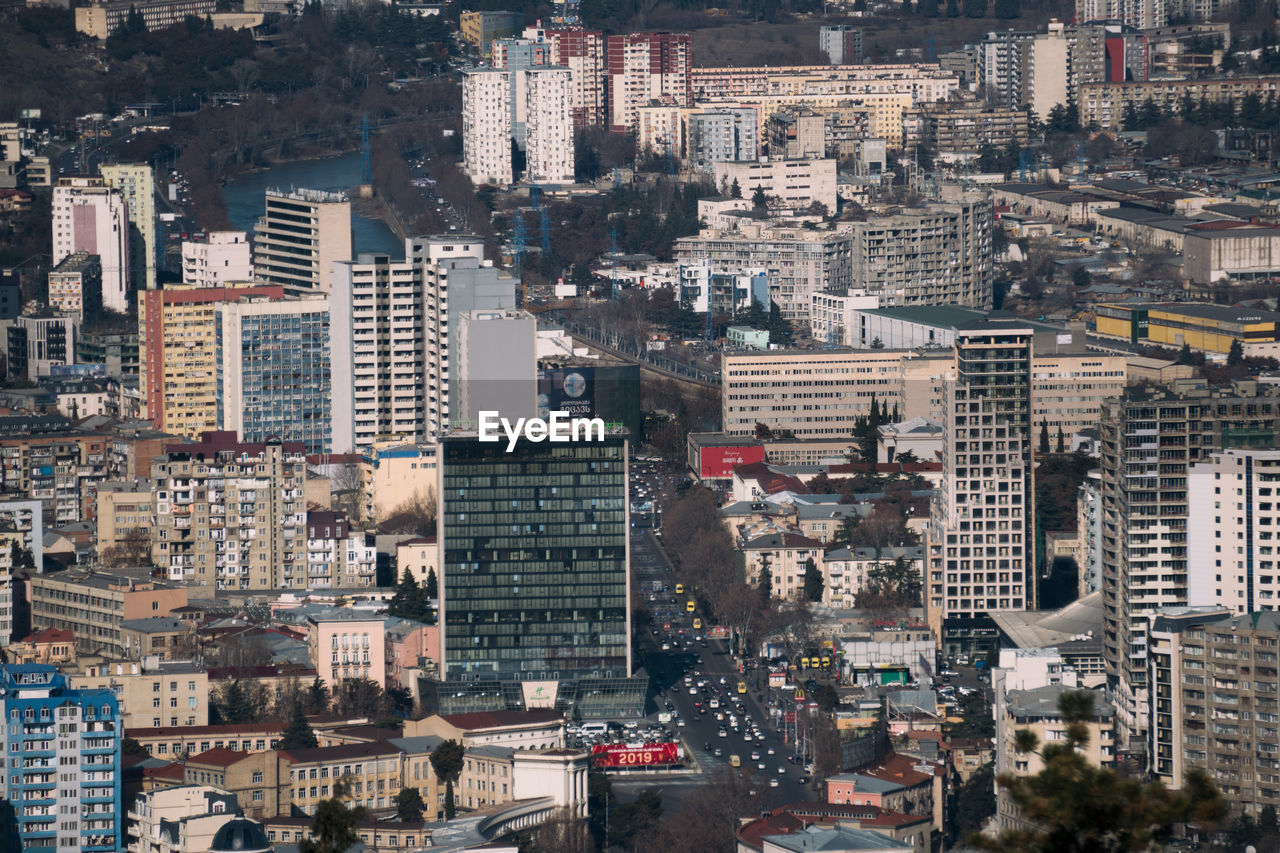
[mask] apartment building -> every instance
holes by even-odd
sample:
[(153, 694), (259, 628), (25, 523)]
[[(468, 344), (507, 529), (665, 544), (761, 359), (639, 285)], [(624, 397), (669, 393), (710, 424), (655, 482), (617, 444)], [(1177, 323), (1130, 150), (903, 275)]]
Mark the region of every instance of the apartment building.
[(1035, 32), (1009, 30), (1004, 32), (990, 32), (977, 46), (979, 91), (1003, 109), (1022, 110), (1024, 97), (1024, 77)]
[[(891, 546), (884, 548), (857, 548), (841, 547), (826, 552), (818, 562), (824, 580), (822, 603), (827, 606), (839, 609), (851, 609), (856, 607), (859, 594), (864, 590), (869, 573), (879, 567), (889, 565), (900, 559), (917, 575), (923, 575), (923, 551), (917, 547)], [(894, 662), (908, 661), (908, 657), (895, 657)], [(823, 541), (830, 541), (834, 536), (827, 536)]]
[(1205, 522), (1189, 526), (1187, 540), (1188, 577), (1187, 604), (1193, 607), (1219, 607), (1238, 613), (1280, 610), (1280, 571), (1276, 570), (1280, 528), (1280, 450), (1235, 448), (1213, 453), (1189, 467), (1187, 480), (1188, 517)]
[(104, 308), (122, 313), (128, 310), (131, 291), (129, 273), (131, 267), (128, 207), (124, 191), (108, 185), (104, 178), (76, 177), (60, 179), (53, 190), (52, 215), (52, 263), (56, 266), (68, 256), (80, 252), (98, 255), (101, 272), (101, 303)]
[(1081, 125), (1095, 124), (1104, 129), (1118, 130), (1127, 111), (1140, 109), (1149, 99), (1166, 115), (1179, 113), (1186, 98), (1197, 104), (1202, 102), (1215, 103), (1226, 101), (1240, 102), (1251, 93), (1265, 100), (1280, 91), (1280, 75), (1238, 76), (1184, 80), (1157, 80), (1116, 83), (1086, 83), (1082, 85), (1079, 107)]
[(215, 372), (218, 428), (238, 434), (246, 442), (280, 441), (301, 443), (309, 454), (330, 452), (332, 387), (331, 383), (329, 294), (302, 297), (243, 297), (236, 301), (217, 303), (214, 308)]
[(637, 107), (636, 140), (637, 151), (646, 153), (651, 156), (664, 158), (670, 165), (670, 170), (674, 171), (677, 165), (687, 154), (689, 144), (686, 136), (688, 119), (691, 112), (688, 108), (656, 102)]
[(501, 11), (470, 11), (459, 14), (459, 32), (463, 40), (479, 51), (482, 57), (490, 56), (492, 43), (494, 39), (512, 36), (517, 32), (521, 24), (521, 17), (520, 13)]
[(100, 663), (84, 663), (69, 670), (67, 676), (69, 686), (74, 689), (110, 691), (117, 698), (122, 725), (127, 729), (144, 728), (158, 729), (164, 726), (207, 726), (209, 722), (209, 680), (207, 672), (190, 661), (158, 661), (149, 665), (135, 661), (104, 661)]
[(1121, 397), (1127, 384), (1127, 363), (1125, 357), (1094, 352), (1076, 352), (1057, 354), (1049, 352), (1037, 352), (1032, 359), (1032, 401), (1034, 430), (1048, 429), (1049, 436), (1055, 440), (1060, 431), (1066, 439), (1086, 429), (1096, 429), (1102, 410), (1103, 400)]
[(758, 586), (767, 567), (773, 597), (783, 601), (796, 601), (802, 596), (808, 562), (812, 561), (816, 571), (821, 572), (823, 564), (823, 542), (785, 530), (774, 529), (740, 538), (736, 549), (743, 556), (745, 577), (749, 585)]
[(526, 164), (524, 179), (533, 184), (573, 184), (575, 171), (575, 140), (571, 109), (573, 89), (571, 70), (563, 68), (536, 68), (517, 73), (523, 82), (523, 87)]
[(925, 113), (927, 143), (932, 150), (941, 154), (958, 153), (975, 154), (984, 145), (999, 147), (1012, 141), (1024, 146), (1028, 139), (1028, 120), (1025, 110), (990, 107), (975, 104), (960, 106), (939, 105), (937, 110)]
[(46, 309), (21, 315), (9, 322), (6, 331), (7, 361), (7, 376), (12, 379), (24, 378), (32, 381), (50, 374), (54, 366), (75, 364), (75, 343), (80, 324), (76, 316)]
[(188, 604), (188, 590), (156, 581), (106, 573), (73, 570), (69, 572), (33, 575), (28, 581), (32, 626), (37, 629), (50, 628), (71, 631), (75, 637), (77, 652), (96, 653), (115, 659), (125, 658), (123, 621), (170, 614), (175, 609)]
[(945, 384), (944, 442), (942, 487), (936, 492), (926, 543), (925, 605), (930, 625), (946, 644), (968, 634), (968, 628), (995, 612), (1034, 609), (1037, 603), (1037, 571), (1030, 546), (1035, 529), (1033, 464), (1031, 427), (1033, 330), (1024, 324), (1006, 320), (978, 322), (958, 331), (954, 351), (954, 375)]
[(374, 586), (376, 577), (377, 553), (370, 536), (363, 531), (352, 529), (346, 513), (340, 511), (312, 510), (307, 513), (307, 586), (312, 589), (332, 588), (347, 589)]
[(129, 279), (135, 291), (155, 289), (158, 252), (155, 201), (156, 191), (154, 169), (147, 163), (126, 163), (122, 164), (102, 164), (99, 171), (106, 185), (117, 189), (124, 195), (130, 229), (130, 260)]
[(155, 523), (152, 533), (152, 560), (171, 580), (192, 582), (229, 590), (307, 588), (307, 566), (305, 524), (307, 506), (305, 498), (306, 458), (302, 443), (271, 440), (264, 443), (240, 443), (233, 432), (206, 432), (198, 443), (168, 446), (152, 465)]
[(107, 376), (123, 379), (139, 376), (139, 338), (137, 333), (121, 330), (86, 330), (82, 328), (77, 340), (76, 357), (78, 363), (104, 365)]
[(825, 117), (817, 111), (800, 107), (793, 107), (779, 111), (770, 116), (767, 123), (767, 143), (770, 157), (781, 159), (819, 159), (826, 156)]
[(513, 182), (511, 143), (513, 131), (511, 124), (511, 72), (495, 70), (471, 70), (463, 73), (463, 129), (464, 169), (475, 184), (493, 184), (506, 187)]
[(174, 284), (139, 294), (138, 305), (141, 359), (139, 389), (144, 415), (157, 429), (193, 438), (206, 431), (218, 428), (218, 305), (246, 298), (282, 299), (286, 290), (281, 286), (247, 284), (207, 287)]
[(239, 231), (213, 231), (201, 240), (183, 240), (181, 246), (183, 283), (198, 288), (223, 287), (233, 282), (249, 282), (253, 280), (252, 248), (247, 232)]
[(851, 255), (850, 288), (879, 298), (881, 305), (955, 305), (990, 310), (993, 298), (994, 260), (991, 236), (994, 214), (990, 199), (985, 193), (970, 192), (952, 202), (930, 203), (920, 208), (905, 208), (897, 213), (851, 224)]
[(743, 162), (717, 162), (712, 166), (715, 186), (731, 186), (737, 184), (744, 196), (750, 197), (758, 190), (787, 207), (806, 208), (814, 204), (821, 204), (829, 211), (835, 211), (837, 203), (837, 165), (835, 159), (792, 160), (788, 159), (768, 159)]
[(692, 81), (693, 70), (691, 37), (687, 34), (663, 33), (631, 33), (608, 36), (606, 44), (607, 110), (608, 126), (616, 132), (635, 131), (639, 108), (654, 100), (682, 107), (691, 106), (694, 100)]
[(101, 265), (98, 256), (81, 251), (67, 256), (48, 273), (48, 303), (51, 308), (82, 321), (86, 311), (92, 316), (99, 316), (101, 309), (102, 285)]
[(1077, 545), (1075, 558), (1078, 574), (1077, 594), (1081, 598), (1101, 589), (1101, 470), (1094, 469), (1089, 471), (1081, 484), (1077, 499)]
[(386, 680), (386, 659), (384, 623), (382, 617), (370, 617), (348, 611), (339, 611), (323, 615), (309, 617), (308, 624), (310, 657), (320, 679), (331, 688), (337, 688), (343, 680), (367, 679), (383, 685)]
[(1158, 28), (1166, 25), (1170, 13), (1168, 0), (1075, 0), (1075, 21), (1116, 21), (1139, 30)]
[(1187, 771), (1196, 767), (1206, 772), (1235, 813), (1257, 817), (1263, 808), (1280, 808), (1280, 751), (1277, 656), (1280, 651), (1280, 619), (1275, 612), (1233, 613), (1221, 608), (1174, 608), (1154, 615), (1150, 632), (1150, 727), (1148, 735), (1148, 768), (1152, 775), (1175, 790), (1185, 787)]
[(350, 202), (345, 194), (299, 188), (290, 190), (268, 189), (265, 195), (265, 213), (256, 223), (253, 241), (252, 263), (256, 279), (265, 284), (295, 287), (330, 292), (333, 262), (349, 260), (353, 257)]
[[(1122, 398), (1105, 401), (1100, 425), (1101, 445), (1103, 648), (1109, 685), (1114, 692), (1122, 741), (1141, 736), (1149, 724), (1147, 635), (1149, 622), (1160, 608), (1187, 605), (1189, 574), (1188, 552), (1190, 511), (1188, 481), (1192, 465), (1211, 459), (1212, 452), (1235, 448), (1267, 448), (1276, 446), (1280, 421), (1280, 399), (1273, 391), (1249, 382), (1238, 382), (1228, 389), (1195, 389), (1179, 395), (1162, 388), (1129, 387)], [(1214, 517), (1232, 517), (1216, 511)]]
[(116, 698), (108, 691), (70, 689), (54, 666), (34, 664), (0, 665), (0, 703), (7, 721), (4, 753), (8, 758), (3, 793), (12, 810), (8, 829), (13, 847), (28, 850), (85, 851), (89, 853), (114, 853), (123, 847), (123, 822), (121, 749), (122, 729)]
[(159, 30), (184, 21), (189, 15), (202, 19), (216, 11), (216, 0), (143, 0), (139, 3), (132, 0), (108, 0), (76, 8), (75, 13), (76, 30), (92, 38), (105, 40), (124, 26), (132, 9), (140, 13), (148, 31)]
[(405, 505), (424, 500), (435, 495), (438, 472), (438, 445), (387, 443), (373, 446), (366, 463), (362, 464), (369, 500), (365, 517), (380, 522)]
[(684, 237), (675, 240), (676, 261), (685, 265), (708, 260), (714, 270), (732, 274), (740, 274), (763, 270), (769, 279), (769, 298), (777, 304), (782, 317), (792, 322), (808, 324), (812, 294), (824, 291), (843, 293), (850, 287), (852, 279), (850, 237), (846, 233), (775, 227), (753, 223), (745, 224), (735, 231), (704, 229), (696, 236)]
[(691, 110), (685, 114), (685, 156), (693, 168), (706, 170), (721, 162), (754, 160), (759, 152), (759, 115), (752, 108)]
[[(286, 725), (279, 721), (267, 721), (261, 723), (209, 725), (130, 729), (125, 732), (127, 736), (134, 739), (153, 756), (174, 761), (187, 760), (196, 755), (213, 750), (224, 750), (239, 754), (253, 754), (275, 749)], [(193, 778), (189, 773), (185, 780), (190, 783), (214, 783), (210, 777)]]
[(240, 809), (237, 797), (219, 788), (208, 785), (181, 785), (139, 794), (129, 809), (128, 853), (201, 853), (211, 850), (215, 835)]
[(861, 29), (850, 25), (834, 25), (819, 27), (819, 46), (832, 65), (860, 64), (863, 60), (863, 34)]
[(901, 386), (901, 361), (910, 354), (900, 350), (781, 350), (765, 352), (722, 353), (722, 421), (726, 435), (755, 437), (757, 424), (762, 424), (775, 433), (790, 434), (802, 439), (853, 435), (856, 419), (869, 413), (872, 402), (894, 398)]
[(748, 99), (761, 96), (804, 95), (813, 98), (829, 96), (851, 97), (868, 94), (896, 94), (909, 96), (913, 104), (932, 103), (949, 99), (958, 89), (958, 80), (955, 75), (942, 71), (935, 63), (920, 64), (747, 67), (701, 67), (691, 70), (690, 81), (692, 98), (698, 102), (720, 99)]
[(96, 543), (98, 554), (128, 546), (135, 543), (147, 545), (138, 549), (149, 552), (150, 530), (152, 515), (150, 482), (140, 477), (127, 480), (104, 480), (98, 484), (96, 498)]

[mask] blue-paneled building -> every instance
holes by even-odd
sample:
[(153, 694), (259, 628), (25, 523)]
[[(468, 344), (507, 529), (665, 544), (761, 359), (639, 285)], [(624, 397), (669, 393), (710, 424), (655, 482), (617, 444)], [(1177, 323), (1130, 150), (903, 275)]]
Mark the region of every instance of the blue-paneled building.
[(116, 851), (124, 848), (121, 775), (122, 726), (118, 702), (110, 690), (71, 690), (54, 666), (34, 664), (0, 666), (0, 697), (6, 722), (4, 749), (6, 811), (3, 832), (17, 832), (20, 848), (29, 853), (72, 853), (76, 851)]

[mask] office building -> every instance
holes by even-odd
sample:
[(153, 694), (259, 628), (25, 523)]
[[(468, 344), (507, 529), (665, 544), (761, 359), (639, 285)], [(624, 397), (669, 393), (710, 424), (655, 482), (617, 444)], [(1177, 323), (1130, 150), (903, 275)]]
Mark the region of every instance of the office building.
[(54, 188), (52, 205), (53, 249), (52, 262), (55, 266), (77, 251), (99, 256), (102, 280), (102, 304), (105, 309), (124, 313), (129, 307), (130, 234), (127, 204), (123, 191), (107, 185), (103, 178), (62, 178)]
[(993, 301), (994, 257), (991, 236), (994, 215), (990, 198), (984, 193), (970, 192), (951, 202), (929, 203), (919, 208), (905, 208), (897, 213), (852, 223), (850, 289), (879, 297), (880, 305), (951, 305), (990, 310)]
[[(691, 167), (708, 171), (717, 163), (728, 161), (744, 161), (756, 159), (759, 151), (758, 114), (754, 109), (746, 108), (741, 109), (726, 108), (701, 110), (688, 113), (685, 123), (685, 155)], [(677, 156), (680, 149), (676, 147), (672, 153)]]
[(608, 126), (618, 133), (636, 130), (639, 108), (654, 100), (680, 107), (690, 107), (693, 102), (691, 37), (687, 34), (661, 33), (631, 33), (609, 36), (607, 40), (607, 66)]
[(253, 297), (218, 304), (215, 309), (214, 345), (216, 362), (217, 416), (219, 427), (239, 435), (247, 443), (271, 441), (301, 442), (309, 453), (330, 452), (332, 391), (329, 332), (329, 295), (321, 295), (280, 299)]
[(23, 378), (33, 381), (39, 377), (49, 375), (53, 366), (75, 364), (75, 345), (79, 324), (78, 320), (73, 316), (59, 312), (45, 310), (32, 314), (24, 314), (13, 320), (7, 330), (7, 371), (10, 379)]
[(534, 316), (525, 311), (509, 310), (505, 311), (477, 310), (462, 314), (458, 319), (457, 380), (450, 396), (458, 403), (451, 409), (450, 428), (476, 429), (482, 412), (497, 412), (514, 423), (516, 419), (536, 416), (538, 412), (537, 361), (537, 324)]
[(763, 192), (765, 197), (785, 207), (796, 209), (808, 208), (813, 205), (821, 205), (829, 212), (835, 212), (837, 203), (837, 165), (835, 159), (794, 160), (768, 159), (743, 162), (718, 162), (713, 165), (713, 179), (717, 187), (738, 185), (744, 197), (752, 197), (757, 190)]
[(123, 733), (116, 699), (110, 691), (71, 690), (54, 666), (35, 664), (0, 665), (0, 699), (7, 722), (5, 744), (6, 766), (4, 797), (12, 810), (9, 827), (10, 843), (15, 849), (99, 853), (114, 853), (123, 847), (123, 822), (121, 747)]
[(188, 590), (161, 582), (96, 571), (73, 570), (66, 572), (33, 575), (28, 582), (32, 624), (35, 629), (49, 628), (68, 631), (74, 635), (77, 653), (98, 655), (117, 660), (125, 657), (124, 621), (170, 615), (173, 610), (188, 605)]
[(82, 321), (86, 312), (93, 317), (99, 316), (101, 311), (102, 283), (101, 267), (98, 256), (82, 252), (77, 252), (67, 256), (48, 273), (48, 299), (50, 308)]
[(1202, 521), (1188, 527), (1187, 548), (1188, 570), (1186, 603), (1190, 606), (1217, 607), (1240, 613), (1280, 609), (1280, 572), (1277, 568), (1276, 536), (1280, 531), (1280, 450), (1235, 448), (1213, 453), (1189, 467), (1187, 480), (1188, 518)]
[(154, 289), (156, 285), (157, 243), (156, 211), (154, 201), (156, 192), (154, 172), (150, 164), (103, 164), (99, 170), (107, 185), (121, 191), (126, 203), (130, 232), (130, 254), (129, 280), (133, 291)]
[(284, 287), (247, 284), (219, 287), (167, 284), (165, 288), (141, 293), (138, 301), (140, 344), (139, 392), (144, 416), (156, 429), (193, 438), (218, 427), (218, 352), (217, 348), (218, 306), (244, 298), (284, 298)]
[(829, 26), (821, 26), (819, 30), (819, 46), (831, 65), (855, 65), (863, 63), (863, 35), (862, 30), (850, 25), (833, 25)]
[(306, 450), (300, 442), (239, 442), (233, 432), (207, 432), (197, 444), (171, 444), (152, 464), (154, 523), (152, 530), (152, 560), (169, 578), (228, 590), (307, 589), (306, 487)]
[(545, 31), (545, 36), (553, 50), (550, 64), (570, 68), (572, 83), (572, 114), (574, 129), (604, 126), (606, 105), (605, 88), (605, 67), (606, 43), (602, 32), (573, 27), (559, 27)]
[(946, 645), (988, 619), (991, 613), (1036, 609), (1037, 569), (1032, 545), (1035, 526), (1031, 422), (1033, 329), (1017, 322), (987, 320), (958, 329), (954, 350), (954, 376), (946, 380), (942, 487), (935, 496), (926, 545), (925, 603), (930, 625)]
[(75, 8), (75, 28), (89, 37), (104, 40), (114, 34), (125, 25), (132, 10), (139, 12), (148, 31), (163, 29), (174, 24), (182, 23), (188, 16), (203, 19), (217, 10), (216, 0), (114, 0), (107, 0)]
[(305, 189), (267, 190), (265, 197), (265, 215), (258, 220), (255, 228), (252, 257), (254, 276), (262, 283), (319, 290), (328, 293), (331, 288), (332, 264), (352, 259), (351, 213), (349, 200), (344, 194)]
[(575, 162), (575, 142), (571, 108), (572, 94), (571, 71), (563, 68), (535, 68), (515, 73), (516, 78), (523, 83), (524, 121), (525, 136), (523, 140), (526, 157), (525, 181), (535, 184), (570, 184), (574, 182)]
[(708, 261), (713, 269), (730, 274), (742, 274), (764, 269), (769, 283), (769, 297), (777, 307), (783, 319), (804, 325), (809, 323), (812, 294), (821, 292), (846, 293), (852, 281), (850, 236), (846, 233), (835, 233), (796, 228), (774, 227), (757, 223), (744, 223), (738, 230), (702, 229), (698, 235), (678, 238), (675, 243), (675, 258), (681, 265)]
[[(1159, 609), (1188, 604), (1189, 476), (1193, 464), (1210, 460), (1212, 452), (1234, 448), (1272, 448), (1280, 437), (1280, 398), (1252, 383), (1235, 383), (1233, 387), (1176, 394), (1162, 388), (1132, 387), (1121, 398), (1105, 401), (1101, 423), (1103, 648), (1109, 685), (1114, 693), (1123, 741), (1140, 737), (1149, 724), (1147, 635), (1149, 623)], [(1212, 517), (1232, 518), (1227, 507)], [(1224, 569), (1223, 576), (1245, 574)]]
[(234, 282), (248, 282), (253, 279), (252, 248), (247, 233), (240, 231), (213, 231), (201, 240), (183, 240), (182, 245), (182, 283), (201, 288), (222, 287)]
[(1280, 639), (1280, 617), (1275, 612), (1235, 613), (1212, 607), (1183, 607), (1163, 610), (1154, 615), (1150, 632), (1151, 727), (1146, 734), (1149, 773), (1175, 791), (1186, 787), (1186, 772), (1194, 767), (1205, 771), (1235, 814), (1258, 817), (1264, 808), (1280, 808), (1280, 742), (1277, 735), (1278, 700), (1277, 649)]
[(492, 184), (506, 186), (512, 183), (511, 72), (492, 70), (472, 70), (463, 73), (463, 130), (464, 168), (474, 184)]
[[(592, 718), (642, 704), (646, 678), (631, 678), (627, 464), (627, 439), (612, 433), (602, 440), (555, 444), (520, 441), (510, 453), (504, 443), (480, 442), (475, 435), (446, 436), (441, 445), (440, 534), (443, 571), (440, 581), (444, 693), (455, 691), (455, 684), (487, 689), (499, 704), (489, 710), (506, 708), (510, 704), (570, 710)], [(502, 684), (516, 685), (509, 693)]]

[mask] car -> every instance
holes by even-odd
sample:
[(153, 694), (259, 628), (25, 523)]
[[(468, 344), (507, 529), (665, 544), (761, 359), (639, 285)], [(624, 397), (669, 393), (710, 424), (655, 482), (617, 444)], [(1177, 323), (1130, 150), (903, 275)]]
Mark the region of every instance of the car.
[(760, 761), (760, 753), (757, 751), (751, 751), (751, 760), (756, 761)]
[(684, 727), (686, 726), (686, 722), (684, 718), (679, 718), (677, 721), (677, 726), (680, 727)]
[(699, 692), (696, 687), (691, 687), (687, 689), (690, 696), (697, 696)]
[(719, 737), (724, 738), (728, 737), (728, 731), (724, 728), (720, 728), (718, 734)]
[(717, 757), (722, 757), (723, 753), (722, 749), (717, 746), (714, 750), (714, 755)]
[(757, 768), (762, 771), (763, 771), (767, 770), (766, 765), (764, 762), (758, 762), (757, 764)]
[(779, 776), (786, 775), (786, 771), (787, 772), (785, 767), (779, 766), (777, 769), (777, 773)]
[(775, 755), (776, 751), (774, 747), (770, 746), (771, 747), (768, 747), (766, 751), (768, 755)]
[(799, 783), (803, 785), (807, 785), (811, 780), (808, 775), (803, 775), (799, 777)]
[(771, 788), (775, 788), (779, 787), (779, 781), (775, 778), (770, 778), (769, 784)]

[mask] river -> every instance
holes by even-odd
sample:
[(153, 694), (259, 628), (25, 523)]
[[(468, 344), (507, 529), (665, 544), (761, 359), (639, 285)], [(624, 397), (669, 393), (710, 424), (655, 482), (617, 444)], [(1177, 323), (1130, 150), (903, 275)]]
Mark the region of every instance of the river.
[[(359, 185), (361, 176), (361, 154), (357, 151), (331, 157), (282, 163), (262, 171), (252, 172), (227, 183), (223, 189), (228, 215), (235, 228), (252, 232), (258, 218), (263, 215), (265, 191), (270, 188), (304, 188), (329, 191), (349, 191)], [(403, 244), (381, 220), (362, 217), (352, 213), (353, 248), (355, 253), (370, 252), (386, 253), (396, 257), (403, 257)]]

